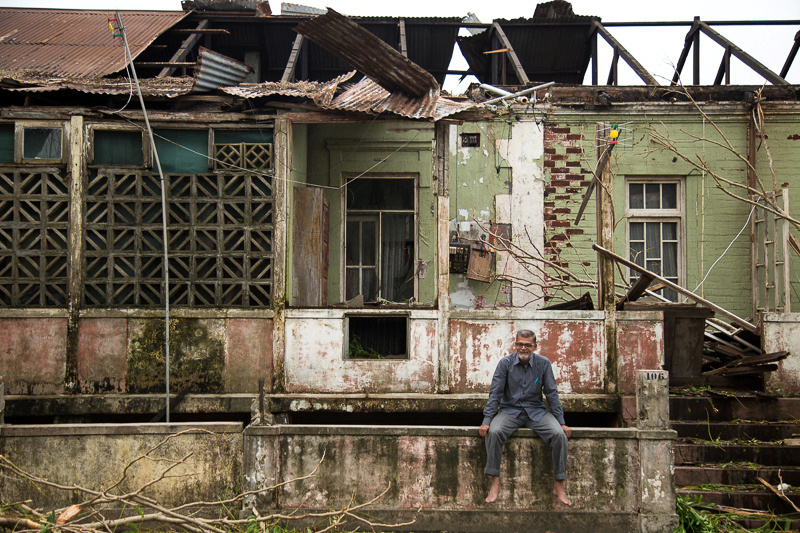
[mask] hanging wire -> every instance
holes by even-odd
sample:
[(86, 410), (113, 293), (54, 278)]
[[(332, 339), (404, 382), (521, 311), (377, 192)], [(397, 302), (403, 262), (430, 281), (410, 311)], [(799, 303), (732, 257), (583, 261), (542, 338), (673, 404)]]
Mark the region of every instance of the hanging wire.
[(161, 190), (162, 224), (164, 260), (164, 289), (165, 311), (165, 357), (166, 361), (165, 376), (166, 397), (165, 402), (166, 423), (170, 423), (170, 383), (169, 318), (169, 274), (168, 251), (167, 220), (168, 213), (166, 200), (167, 192), (164, 176), (146, 109), (130, 49), (128, 43), (125, 29), (119, 11), (116, 11), (116, 18), (119, 34), (111, 34), (115, 37), (120, 35), (123, 39), (125, 49), (135, 83), (144, 119), (150, 139), (156, 164), (160, 177)]

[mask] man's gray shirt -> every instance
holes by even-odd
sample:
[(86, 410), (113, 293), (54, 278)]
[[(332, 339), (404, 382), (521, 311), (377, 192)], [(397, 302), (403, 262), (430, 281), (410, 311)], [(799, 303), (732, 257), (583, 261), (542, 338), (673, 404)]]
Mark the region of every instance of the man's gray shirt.
[(500, 408), (515, 418), (524, 410), (531, 420), (538, 422), (547, 411), (542, 394), (546, 397), (551, 411), (554, 416), (561, 425), (565, 425), (564, 415), (550, 361), (546, 357), (533, 353), (528, 363), (522, 364), (516, 352), (502, 358), (498, 364), (493, 377), (488, 401), (483, 413), (484, 415), (483, 425), (489, 425)]

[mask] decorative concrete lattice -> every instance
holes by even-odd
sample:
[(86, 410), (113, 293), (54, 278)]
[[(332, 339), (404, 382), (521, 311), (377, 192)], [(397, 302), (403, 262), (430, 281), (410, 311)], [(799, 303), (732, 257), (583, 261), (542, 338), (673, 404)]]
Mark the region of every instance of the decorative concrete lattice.
[(64, 306), (67, 302), (68, 271), (69, 193), (69, 180), (56, 168), (26, 170), (14, 169), (0, 169), (0, 307), (27, 307), (38, 308)]
[[(168, 175), (168, 250), (171, 305), (188, 307), (269, 307), (272, 301), (273, 253), (273, 194), (271, 177), (238, 173)], [(163, 307), (163, 240), (159, 176), (145, 171), (108, 171), (88, 180), (84, 198), (85, 219), (84, 234), (83, 305), (87, 307)]]
[(273, 171), (273, 147), (271, 143), (236, 143), (232, 144), (214, 144), (214, 168), (225, 170), (229, 169), (234, 170), (242, 169), (269, 172)]

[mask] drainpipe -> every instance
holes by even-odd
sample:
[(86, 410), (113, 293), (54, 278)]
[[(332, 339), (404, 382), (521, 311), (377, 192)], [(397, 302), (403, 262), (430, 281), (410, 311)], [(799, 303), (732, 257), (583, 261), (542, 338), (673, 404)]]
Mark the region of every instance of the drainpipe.
[(515, 93), (510, 93), (502, 89), (486, 84), (481, 84), (481, 87), (490, 92), (501, 95), (496, 98), (483, 102), (485, 106), (492, 108), (493, 105), (501, 102), (506, 105), (508, 105), (507, 100), (516, 100), (523, 104), (527, 104), (528, 100), (525, 96), (534, 92), (534, 101), (536, 101), (535, 91), (553, 86), (556, 82), (549, 82), (544, 84), (528, 88)]

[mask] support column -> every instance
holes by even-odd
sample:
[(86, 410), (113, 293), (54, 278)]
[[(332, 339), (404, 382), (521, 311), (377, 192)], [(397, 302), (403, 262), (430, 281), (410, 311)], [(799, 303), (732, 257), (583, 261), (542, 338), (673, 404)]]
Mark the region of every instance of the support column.
[(668, 372), (661, 370), (639, 370), (637, 374), (636, 390), (637, 412), (637, 428), (639, 432), (640, 474), (640, 507), (639, 511), (640, 531), (644, 533), (654, 533), (674, 530), (678, 523), (674, 482), (674, 443), (676, 439), (676, 432), (668, 429), (669, 423), (669, 385)]
[[(615, 283), (614, 261), (604, 254), (598, 254), (597, 258), (599, 290), (598, 297), (601, 309), (605, 311), (604, 320), (604, 330), (606, 362), (604, 387), (606, 393), (613, 394), (617, 389), (618, 372)], [(614, 181), (610, 161), (604, 166), (600, 176), (596, 198), (597, 207), (596, 228), (597, 242), (603, 247), (613, 251), (614, 243), (614, 209), (612, 195)], [(600, 160), (604, 151), (610, 149), (609, 124), (601, 122), (596, 124), (595, 133), (595, 144), (597, 160)]]
[(286, 276), (288, 266), (287, 259), (287, 183), (291, 166), (290, 151), (292, 129), (291, 122), (284, 118), (280, 118), (275, 122), (274, 137), (275, 178), (274, 183), (274, 244), (273, 273), (273, 344), (272, 349), (273, 369), (272, 392), (284, 392), (285, 332)]
[(443, 123), (436, 123), (434, 146), (433, 176), (435, 180), (437, 200), (437, 273), (438, 339), (438, 361), (436, 381), (436, 391), (443, 393), (449, 392), (450, 361), (449, 308), (449, 234), (450, 222), (449, 175), (449, 164), (451, 136), (456, 127)]
[(84, 121), (82, 116), (74, 116), (70, 118), (69, 129), (69, 162), (67, 168), (70, 176), (69, 239), (68, 250), (69, 258), (68, 305), (68, 313), (65, 376), (65, 392), (77, 392), (79, 387), (78, 378), (78, 325), (81, 302), (83, 236), (82, 235), (82, 200), (84, 168)]

